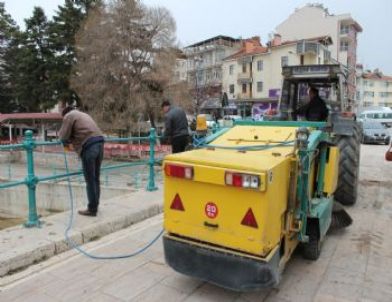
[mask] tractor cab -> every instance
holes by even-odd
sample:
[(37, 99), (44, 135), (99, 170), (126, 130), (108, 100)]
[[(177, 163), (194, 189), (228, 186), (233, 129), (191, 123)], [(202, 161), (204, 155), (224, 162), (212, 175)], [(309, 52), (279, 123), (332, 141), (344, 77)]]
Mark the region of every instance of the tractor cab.
[(279, 115), (274, 117), (273, 119), (296, 121), (304, 118), (295, 114), (296, 110), (305, 104), (309, 101), (308, 92), (310, 87), (316, 88), (319, 92), (320, 98), (324, 100), (329, 110), (329, 121), (332, 123), (336, 121), (340, 113), (350, 111), (350, 103), (347, 97), (347, 88), (344, 70), (340, 65), (305, 65), (301, 66), (286, 66), (282, 68), (283, 82), (282, 91), (279, 106)]
[(362, 125), (356, 121), (356, 116), (353, 110), (351, 101), (348, 99), (347, 80), (345, 68), (341, 65), (335, 65), (312, 65), (286, 66), (282, 68), (283, 81), (281, 97), (278, 105), (279, 110), (277, 115), (270, 117), (271, 120), (292, 121), (302, 121), (306, 118), (296, 114), (296, 110), (308, 102), (309, 103), (308, 90), (311, 86), (319, 90), (319, 95), (325, 102), (329, 111), (328, 122), (324, 128), (330, 135), (333, 143), (339, 147), (340, 151), (339, 174), (339, 184), (334, 197), (341, 203), (345, 205), (351, 205), (355, 203), (357, 195), (357, 186), (359, 170), (360, 150), (360, 143), (362, 139)]

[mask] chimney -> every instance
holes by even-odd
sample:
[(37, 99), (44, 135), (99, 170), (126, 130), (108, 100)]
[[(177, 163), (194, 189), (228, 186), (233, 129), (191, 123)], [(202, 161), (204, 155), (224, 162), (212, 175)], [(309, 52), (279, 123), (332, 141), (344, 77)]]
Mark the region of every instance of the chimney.
[(276, 34), (275, 32), (274, 37), (272, 41), (272, 46), (277, 46), (281, 45), (282, 41), (281, 35), (277, 33)]
[(250, 38), (249, 38), (243, 41), (243, 48), (244, 48), (246, 53), (248, 53), (254, 51), (257, 47), (261, 46), (260, 39), (260, 37), (259, 36), (255, 36)]
[(250, 39), (254, 41), (256, 45), (261, 46), (261, 43), (260, 36), (255, 36)]

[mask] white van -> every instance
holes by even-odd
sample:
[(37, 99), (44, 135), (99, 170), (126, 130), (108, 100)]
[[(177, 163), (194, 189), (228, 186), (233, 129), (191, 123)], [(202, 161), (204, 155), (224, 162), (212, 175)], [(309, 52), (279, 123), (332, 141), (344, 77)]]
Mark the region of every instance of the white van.
[(377, 121), (388, 127), (392, 127), (392, 110), (364, 110), (359, 116), (359, 120), (362, 121)]

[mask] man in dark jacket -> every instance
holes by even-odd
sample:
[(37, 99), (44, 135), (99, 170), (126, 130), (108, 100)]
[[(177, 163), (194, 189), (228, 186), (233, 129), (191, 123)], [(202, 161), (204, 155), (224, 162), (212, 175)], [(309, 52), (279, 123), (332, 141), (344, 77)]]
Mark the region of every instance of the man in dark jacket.
[(172, 153), (177, 153), (185, 151), (185, 149), (188, 143), (189, 132), (188, 131), (188, 123), (186, 115), (183, 109), (178, 107), (172, 106), (168, 100), (164, 100), (161, 105), (162, 110), (165, 114), (165, 123), (164, 138), (168, 139), (172, 146)]
[(62, 111), (63, 121), (60, 131), (59, 129), (59, 138), (65, 144), (72, 144), (81, 159), (84, 176), (86, 182), (86, 186), (88, 201), (88, 205), (87, 209), (78, 211), (79, 214), (87, 216), (96, 216), (98, 209), (100, 194), (100, 169), (103, 157), (103, 149), (104, 139), (101, 131), (91, 117), (87, 114), (74, 109), (73, 107), (67, 107)]
[(310, 87), (308, 92), (310, 100), (308, 103), (302, 106), (295, 111), (296, 114), (305, 116), (306, 120), (309, 121), (326, 121), (328, 117), (328, 109), (326, 105), (324, 100), (323, 100), (319, 97), (319, 93), (317, 89), (313, 87)]

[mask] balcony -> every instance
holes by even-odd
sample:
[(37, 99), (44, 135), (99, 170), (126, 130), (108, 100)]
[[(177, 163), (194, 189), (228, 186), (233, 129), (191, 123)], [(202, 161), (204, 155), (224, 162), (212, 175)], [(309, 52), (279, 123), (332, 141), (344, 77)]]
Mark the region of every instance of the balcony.
[(244, 72), (246, 73), (240, 72), (242, 73), (238, 73), (237, 78), (238, 85), (239, 84), (249, 84), (253, 82), (253, 80), (252, 76), (250, 72)]
[(249, 92), (245, 93), (238, 93), (237, 95), (237, 99), (239, 100), (250, 99), (252, 98), (252, 94)]
[(315, 42), (309, 42), (303, 41), (298, 43), (297, 44), (297, 54), (301, 55), (302, 54), (309, 54), (318, 55), (319, 53), (319, 43)]

